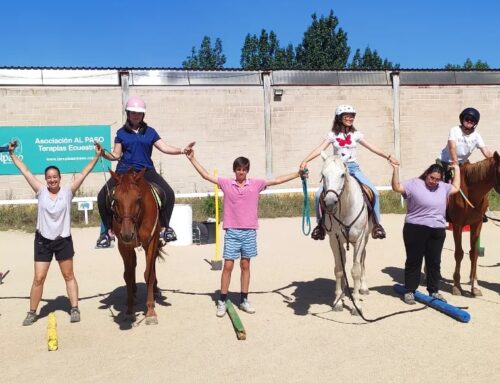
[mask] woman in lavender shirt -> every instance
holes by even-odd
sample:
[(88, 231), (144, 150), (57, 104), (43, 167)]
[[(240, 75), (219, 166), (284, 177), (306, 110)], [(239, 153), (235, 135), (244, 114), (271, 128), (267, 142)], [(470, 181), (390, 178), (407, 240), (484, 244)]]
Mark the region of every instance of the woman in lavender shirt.
[(403, 237), (406, 251), (405, 274), (405, 284), (406, 292), (403, 299), (406, 304), (415, 304), (415, 298), (414, 294), (419, 284), (422, 262), (424, 258), (427, 270), (427, 289), (431, 297), (447, 302), (439, 292), (438, 285), (441, 278), (440, 272), (441, 254), (446, 234), (446, 218), (445, 218), (448, 196), (459, 191), (460, 187), (460, 170), (457, 164), (452, 165), (455, 171), (452, 184), (443, 183), (444, 168), (440, 165), (433, 163), (420, 177), (410, 179), (400, 183), (399, 178), (399, 166), (392, 163), (393, 168), (392, 189), (401, 194), (407, 202), (407, 213), (403, 230)]

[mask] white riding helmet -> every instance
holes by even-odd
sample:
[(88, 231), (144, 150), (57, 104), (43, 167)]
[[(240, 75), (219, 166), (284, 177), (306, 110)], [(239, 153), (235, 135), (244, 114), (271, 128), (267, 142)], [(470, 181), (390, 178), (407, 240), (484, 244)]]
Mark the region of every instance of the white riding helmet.
[(356, 114), (356, 112), (354, 108), (350, 105), (340, 105), (336, 108), (335, 113), (335, 115), (338, 116), (342, 115), (340, 114), (349, 113)]

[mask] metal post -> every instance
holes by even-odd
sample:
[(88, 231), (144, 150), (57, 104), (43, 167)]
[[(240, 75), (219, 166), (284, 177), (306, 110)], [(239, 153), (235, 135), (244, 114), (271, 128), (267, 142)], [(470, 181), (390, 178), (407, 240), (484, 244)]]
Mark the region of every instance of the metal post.
[(273, 177), (272, 158), (272, 142), (271, 119), (271, 83), (270, 72), (269, 71), (265, 72), (262, 72), (264, 104), (264, 118), (265, 140), (265, 157), (266, 177), (269, 179)]
[(122, 91), (122, 123), (125, 123), (127, 118), (125, 110), (125, 106), (129, 98), (129, 71), (120, 71), (119, 73), (120, 79), (120, 83)]

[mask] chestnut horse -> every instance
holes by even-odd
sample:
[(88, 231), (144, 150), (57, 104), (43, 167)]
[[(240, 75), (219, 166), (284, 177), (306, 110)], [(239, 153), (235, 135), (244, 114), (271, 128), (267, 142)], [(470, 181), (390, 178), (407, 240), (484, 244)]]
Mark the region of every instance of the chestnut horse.
[(461, 193), (456, 193), (450, 197), (447, 210), (447, 214), (449, 221), (453, 226), (453, 234), (455, 245), (455, 258), (456, 264), (453, 276), (454, 284), (452, 293), (455, 295), (462, 295), (463, 293), (460, 283), (460, 267), (464, 254), (462, 246), (462, 228), (466, 225), (470, 225), (470, 244), (471, 248), (469, 254), (471, 262), (470, 279), (472, 296), (482, 296), (481, 290), (477, 287), (477, 274), (478, 242), (483, 222), (483, 218), (488, 206), (488, 193), (493, 187), (497, 193), (500, 193), (500, 157), (496, 150), (492, 158), (485, 159), (474, 164), (466, 163), (461, 167)]
[(135, 270), (137, 262), (135, 248), (140, 246), (145, 250), (146, 260), (146, 269), (144, 275), (147, 287), (146, 316), (146, 324), (158, 324), (157, 317), (154, 307), (154, 294), (158, 291), (155, 266), (157, 256), (161, 258), (159, 244), (159, 233), (160, 229), (159, 218), (159, 206), (150, 185), (144, 178), (145, 168), (137, 173), (131, 169), (124, 174), (119, 175), (110, 170), (111, 175), (116, 182), (116, 186), (112, 195), (113, 230), (118, 240), (118, 247), (124, 263), (124, 277), (127, 289), (127, 304), (126, 317), (135, 321), (134, 304), (137, 290)]

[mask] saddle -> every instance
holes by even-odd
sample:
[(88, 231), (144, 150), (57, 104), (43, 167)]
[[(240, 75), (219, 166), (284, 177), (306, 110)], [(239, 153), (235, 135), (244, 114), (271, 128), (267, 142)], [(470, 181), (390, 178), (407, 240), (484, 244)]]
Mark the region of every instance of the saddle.
[(357, 178), (355, 176), (351, 175), (359, 184), (361, 188), (366, 205), (368, 210), (368, 215), (370, 219), (374, 214), (374, 211), (375, 197), (373, 192), (371, 188), (364, 184)]

